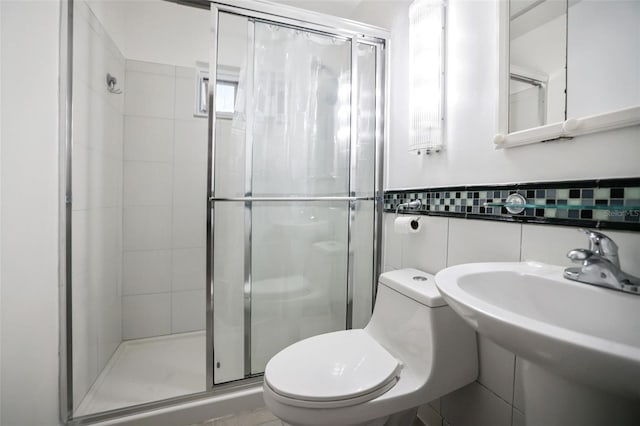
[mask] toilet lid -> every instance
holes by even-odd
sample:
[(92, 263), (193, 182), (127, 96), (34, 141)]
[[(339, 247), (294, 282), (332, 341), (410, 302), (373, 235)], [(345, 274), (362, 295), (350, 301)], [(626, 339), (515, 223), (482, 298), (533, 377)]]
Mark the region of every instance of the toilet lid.
[(268, 363), (265, 369), (265, 381), (276, 393), (291, 398), (312, 401), (333, 401), (356, 398), (374, 392), (397, 378), (402, 365), (367, 333), (363, 330), (348, 330), (315, 336), (291, 345), (274, 356)]

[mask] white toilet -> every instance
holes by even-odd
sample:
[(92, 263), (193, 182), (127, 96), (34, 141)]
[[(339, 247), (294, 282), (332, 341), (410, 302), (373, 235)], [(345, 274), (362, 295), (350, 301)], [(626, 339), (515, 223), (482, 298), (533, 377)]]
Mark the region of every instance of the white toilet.
[(271, 412), (285, 422), (295, 426), (392, 425), (411, 425), (407, 417), (415, 414), (415, 408), (474, 381), (477, 376), (477, 352), (475, 332), (446, 304), (436, 287), (433, 276), (415, 269), (405, 269), (384, 273), (380, 277), (375, 307), (370, 321), (364, 329), (340, 331), (312, 337), (293, 344), (275, 355), (267, 364), (264, 377), (264, 401)]

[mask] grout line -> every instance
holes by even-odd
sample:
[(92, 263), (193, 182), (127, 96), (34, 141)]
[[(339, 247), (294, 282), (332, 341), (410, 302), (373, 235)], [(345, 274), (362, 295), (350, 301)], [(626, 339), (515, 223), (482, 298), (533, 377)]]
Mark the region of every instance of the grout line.
[(449, 266), (449, 252), (450, 232), (450, 218), (447, 218), (447, 229), (446, 233), (445, 250), (445, 268)]
[(198, 292), (203, 291), (203, 289), (190, 289), (174, 290), (172, 289), (168, 291), (150, 292), (130, 294), (123, 294), (122, 297), (131, 297), (144, 296), (163, 295), (167, 295), (165, 294), (171, 295), (175, 293)]
[(499, 399), (505, 403), (510, 407), (513, 408), (513, 405), (507, 401), (495, 392), (489, 388), (485, 385), (480, 382), (476, 379), (475, 383), (477, 383), (481, 386), (487, 390)]
[(174, 247), (174, 232), (175, 202), (174, 204), (175, 196), (175, 178), (176, 138), (176, 125), (175, 121), (176, 109), (177, 88), (175, 71), (176, 71), (174, 66), (174, 73), (172, 77), (173, 83), (173, 102), (172, 125), (172, 137), (171, 164), (171, 193), (170, 228), (170, 236), (169, 234), (171, 252), (170, 250), (171, 274), (169, 283), (170, 291), (170, 298), (169, 315), (170, 319), (169, 328), (170, 332), (174, 333), (173, 313), (174, 305), (173, 295), (174, 291), (174, 276), (173, 272), (174, 264), (174, 255), (173, 251)]
[(204, 249), (207, 247), (203, 246), (187, 246), (183, 247), (179, 246), (181, 247), (174, 247), (164, 248), (160, 247), (146, 248), (123, 248), (122, 252), (139, 252), (160, 251), (184, 250), (195, 249)]
[(520, 235), (519, 254), (519, 259), (521, 262), (523, 261), (522, 256), (523, 236), (523, 224), (520, 224)]
[(512, 401), (511, 408), (512, 406), (511, 415), (511, 425), (513, 426), (513, 410), (516, 409), (514, 404), (515, 400), (515, 392), (516, 380), (517, 368), (516, 370), (517, 362), (517, 357), (515, 354), (514, 356), (513, 378), (512, 392), (512, 396), (511, 397)]

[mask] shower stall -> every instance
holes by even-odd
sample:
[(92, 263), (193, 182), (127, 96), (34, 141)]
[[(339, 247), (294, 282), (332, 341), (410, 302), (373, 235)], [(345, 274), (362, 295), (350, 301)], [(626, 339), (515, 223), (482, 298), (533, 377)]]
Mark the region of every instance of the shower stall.
[(62, 418), (67, 422), (84, 423), (200, 398), (258, 380), (271, 356), (292, 343), (317, 334), (365, 326), (371, 314), (380, 262), (385, 93), (386, 32), (377, 28), (274, 3), (239, 0), (230, 2), (186, 1), (145, 1), (111, 2), (75, 0), (64, 5), (67, 78), (64, 145), (62, 154), (65, 221), (63, 250), (62, 327)]

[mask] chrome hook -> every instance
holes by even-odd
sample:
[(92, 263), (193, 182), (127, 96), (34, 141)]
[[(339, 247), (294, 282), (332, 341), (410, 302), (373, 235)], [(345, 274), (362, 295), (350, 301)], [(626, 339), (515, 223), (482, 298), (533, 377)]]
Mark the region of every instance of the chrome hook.
[(107, 90), (111, 93), (117, 94), (121, 94), (123, 90), (116, 88), (117, 82), (117, 78), (113, 76), (109, 73), (108, 74), (107, 72), (106, 77)]

